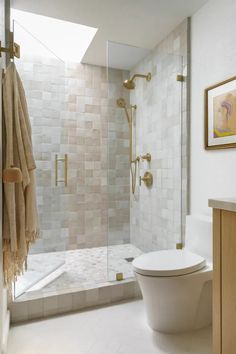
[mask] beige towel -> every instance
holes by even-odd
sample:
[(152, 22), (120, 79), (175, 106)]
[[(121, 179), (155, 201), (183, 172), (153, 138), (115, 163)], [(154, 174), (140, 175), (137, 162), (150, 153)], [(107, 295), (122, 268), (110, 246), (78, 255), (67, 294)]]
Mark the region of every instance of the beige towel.
[(22, 183), (4, 183), (3, 208), (3, 236), (4, 270), (5, 284), (11, 287), (11, 283), (16, 280), (17, 275), (22, 274), (25, 267), (30, 243), (34, 242), (39, 234), (36, 200), (35, 183), (34, 169), (36, 168), (32, 150), (31, 129), (24, 89), (14, 63), (11, 63), (6, 70), (5, 76), (3, 82), (3, 169), (13, 166), (20, 168), (23, 178)]

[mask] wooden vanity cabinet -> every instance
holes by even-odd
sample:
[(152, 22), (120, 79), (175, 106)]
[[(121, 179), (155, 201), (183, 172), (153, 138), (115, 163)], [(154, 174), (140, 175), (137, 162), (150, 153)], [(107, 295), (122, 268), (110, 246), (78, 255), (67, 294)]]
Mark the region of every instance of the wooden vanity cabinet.
[(236, 354), (236, 211), (214, 208), (213, 211), (213, 354)]

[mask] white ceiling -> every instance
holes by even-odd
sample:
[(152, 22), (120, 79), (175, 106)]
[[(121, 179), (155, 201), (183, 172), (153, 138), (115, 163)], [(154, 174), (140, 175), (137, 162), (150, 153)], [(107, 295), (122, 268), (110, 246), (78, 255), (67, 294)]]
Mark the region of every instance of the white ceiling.
[[(33, 0), (11, 0), (11, 4), (14, 8), (81, 24), (99, 28), (83, 59), (83, 62), (96, 65), (106, 66), (106, 50), (107, 40), (111, 41), (148, 49), (152, 49), (169, 33), (181, 22), (187, 17), (190, 16), (206, 3), (208, 0)], [(125, 57), (130, 60), (125, 51), (124, 55), (119, 56), (123, 59), (122, 66), (127, 66), (132, 64), (125, 63)], [(117, 68), (121, 68), (117, 60)]]
[(115, 42), (113, 42), (109, 41), (108, 43), (107, 41), (107, 63), (108, 67), (113, 68), (117, 68), (123, 70), (130, 70), (138, 64), (141, 60), (147, 56), (150, 51), (149, 49), (145, 49)]

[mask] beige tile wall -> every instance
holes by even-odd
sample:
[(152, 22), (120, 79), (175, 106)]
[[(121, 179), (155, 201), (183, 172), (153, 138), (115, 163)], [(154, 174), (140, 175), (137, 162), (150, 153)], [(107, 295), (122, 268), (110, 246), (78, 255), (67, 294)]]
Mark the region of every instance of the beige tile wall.
[[(71, 63), (64, 64), (59, 60), (34, 57), (23, 57), (17, 64), (26, 89), (33, 129), (34, 149), (38, 168), (37, 173), (38, 202), (42, 233), (42, 238), (32, 247), (32, 252), (39, 252), (102, 246), (108, 244), (126, 243), (130, 241), (130, 189), (128, 127), (124, 111), (116, 106), (116, 98), (123, 97), (133, 104), (137, 104), (136, 119), (136, 154), (152, 153), (152, 164), (140, 163), (138, 174), (142, 176), (146, 170), (150, 170), (154, 177), (154, 184), (151, 190), (138, 186), (135, 198), (131, 195), (132, 232), (131, 242), (145, 251), (173, 247), (179, 242), (183, 233), (185, 216), (187, 212), (188, 160), (188, 142), (187, 138), (189, 109), (188, 105), (187, 88), (188, 81), (182, 84), (175, 81), (176, 73), (183, 71), (186, 76), (188, 69), (188, 23), (186, 19), (144, 59), (133, 69), (131, 74), (152, 72), (152, 81), (148, 83), (138, 78), (136, 89), (132, 92), (122, 88), (122, 81), (129, 76), (129, 72), (87, 65)], [(61, 157), (68, 153), (68, 186), (55, 186), (55, 170), (54, 165), (55, 153)], [(59, 175), (63, 178), (63, 163), (59, 164)]]
[[(56, 59), (49, 59), (30, 56), (21, 58), (17, 65), (25, 87), (29, 108), (33, 132), (34, 151), (37, 164), (37, 189), (39, 213), (41, 226), (41, 238), (32, 248), (33, 253), (102, 246), (107, 245), (108, 223), (109, 217), (109, 242), (116, 243), (129, 242), (129, 181), (128, 158), (128, 129), (123, 111), (116, 107), (116, 98), (123, 95), (122, 81), (126, 73), (119, 70), (111, 70), (107, 73), (106, 68), (72, 63), (64, 63)], [(62, 157), (68, 153), (68, 186), (66, 187), (61, 183), (56, 188), (55, 183), (55, 155)], [(59, 163), (59, 177), (63, 179), (63, 163)]]

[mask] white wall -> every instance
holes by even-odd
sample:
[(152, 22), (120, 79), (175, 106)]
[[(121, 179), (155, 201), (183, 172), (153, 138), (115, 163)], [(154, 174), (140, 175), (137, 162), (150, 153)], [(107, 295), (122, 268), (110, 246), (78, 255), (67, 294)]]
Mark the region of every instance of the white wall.
[(211, 85), (236, 75), (236, 4), (235, 0), (210, 0), (207, 4), (198, 11), (192, 18), (192, 53), (191, 116), (191, 154), (190, 199), (191, 213), (210, 213), (211, 211), (208, 207), (208, 198), (236, 196), (236, 149), (231, 149), (211, 151), (204, 150), (204, 89)]

